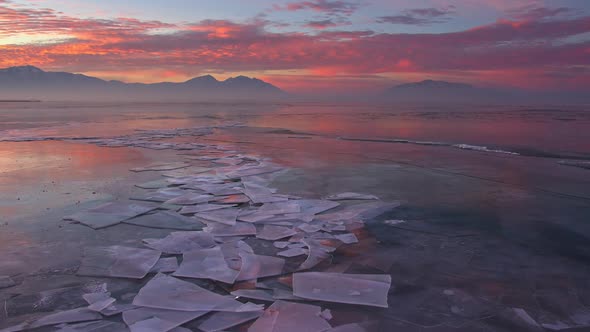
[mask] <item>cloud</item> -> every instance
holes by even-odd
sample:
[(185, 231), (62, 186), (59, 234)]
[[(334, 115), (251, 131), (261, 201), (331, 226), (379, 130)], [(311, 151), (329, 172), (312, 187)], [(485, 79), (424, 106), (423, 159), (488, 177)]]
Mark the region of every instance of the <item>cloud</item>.
[[(126, 18), (104, 20), (73, 18), (45, 9), (9, 8), (0, 2), (0, 36), (25, 34), (62, 35), (68, 38), (50, 43), (23, 43), (16, 45), (0, 45), (0, 67), (28, 64), (36, 65), (45, 69), (81, 72), (153, 72), (154, 68), (171, 72), (232, 74), (238, 72), (258, 73), (279, 72), (293, 72), (336, 80), (343, 75), (398, 75), (435, 76), (448, 75), (454, 77), (476, 73), (491, 80), (528, 86), (550, 86), (549, 74), (554, 77), (556, 86), (569, 86), (566, 82), (584, 82), (590, 74), (586, 71), (573, 71), (569, 68), (587, 67), (590, 54), (590, 16), (536, 20), (503, 20), (459, 32), (410, 34), (392, 33), (376, 33), (369, 30), (347, 31), (317, 31), (309, 34), (301, 32), (272, 32), (267, 29), (270, 22), (259, 20), (242, 23), (226, 20), (208, 20), (180, 25)], [(413, 13), (436, 18), (439, 12), (421, 9)], [(16, 16), (23, 19), (18, 22), (10, 23)]]
[(377, 19), (377, 23), (403, 24), (404, 25), (429, 25), (439, 23), (444, 23), (450, 20), (453, 13), (454, 15), (455, 7), (451, 6), (443, 9), (433, 8), (421, 8), (405, 10), (400, 15), (382, 16)]
[(287, 3), (285, 6), (277, 5), (273, 5), (273, 11), (291, 11), (310, 10), (330, 15), (338, 15), (338, 14), (350, 16), (361, 7), (361, 3), (352, 1), (332, 0), (314, 0), (310, 1), (303, 1)]
[(506, 12), (509, 17), (516, 20), (529, 20), (534, 21), (538, 20), (555, 19), (555, 18), (571, 16), (573, 14), (573, 10), (571, 8), (563, 7), (552, 7), (554, 8), (532, 5), (520, 7), (519, 8), (511, 9)]
[(351, 22), (347, 20), (337, 19), (326, 19), (322, 20), (310, 20), (305, 22), (304, 27), (312, 29), (321, 30), (329, 28), (343, 26), (352, 24)]

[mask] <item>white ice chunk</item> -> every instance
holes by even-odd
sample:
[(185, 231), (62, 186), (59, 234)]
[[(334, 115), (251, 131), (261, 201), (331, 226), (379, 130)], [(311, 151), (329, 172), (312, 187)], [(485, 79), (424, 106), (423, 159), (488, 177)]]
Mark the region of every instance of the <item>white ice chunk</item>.
[(307, 299), (352, 304), (366, 305), (386, 308), (388, 305), (387, 300), (389, 291), (391, 284), (391, 275), (350, 274), (311, 272), (293, 274), (293, 295)]
[(351, 233), (345, 233), (347, 234), (343, 234), (335, 235), (335, 238), (339, 240), (345, 244), (351, 244), (358, 243), (358, 239), (355, 234)]
[(84, 251), (84, 257), (76, 275), (85, 276), (94, 276), (115, 277), (141, 279), (146, 276), (159, 259), (161, 252), (153, 250), (134, 248), (119, 246), (104, 247), (86, 248)]

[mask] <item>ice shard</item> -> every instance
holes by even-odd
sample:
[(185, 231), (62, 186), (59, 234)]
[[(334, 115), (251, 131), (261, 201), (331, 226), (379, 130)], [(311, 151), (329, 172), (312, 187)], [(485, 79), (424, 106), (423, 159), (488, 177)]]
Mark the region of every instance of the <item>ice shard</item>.
[(102, 247), (86, 248), (84, 251), (84, 257), (76, 275), (85, 276), (94, 276), (115, 277), (141, 279), (150, 271), (157, 262), (161, 255), (160, 251), (119, 246), (112, 246), (108, 247)]
[(151, 214), (147, 214), (123, 221), (125, 223), (143, 227), (165, 229), (169, 229), (193, 231), (200, 230), (206, 225), (193, 218), (187, 217), (175, 212), (169, 211), (163, 211)]
[(331, 325), (323, 318), (320, 316), (321, 312), (321, 307), (307, 304), (296, 303), (280, 301), (277, 301), (264, 312), (262, 316), (253, 323), (248, 330), (248, 332), (299, 332), (303, 331), (308, 332), (321, 332), (330, 329)]
[(220, 247), (215, 247), (208, 249), (199, 249), (183, 253), (183, 261), (179, 268), (173, 275), (178, 277), (199, 278), (215, 280), (230, 284), (234, 283), (239, 273), (239, 270), (231, 269), (227, 262)]
[(146, 246), (160, 251), (167, 254), (181, 254), (185, 252), (197, 249), (201, 249), (214, 247), (216, 244), (214, 238), (210, 233), (199, 231), (187, 231), (183, 232), (173, 232), (164, 238), (162, 239), (144, 239), (143, 241)]

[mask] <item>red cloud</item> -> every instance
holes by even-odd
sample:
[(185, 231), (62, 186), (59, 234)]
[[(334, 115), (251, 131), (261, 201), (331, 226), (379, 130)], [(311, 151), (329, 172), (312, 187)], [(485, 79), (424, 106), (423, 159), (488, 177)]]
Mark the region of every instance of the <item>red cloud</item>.
[[(71, 38), (60, 42), (44, 44), (0, 45), (0, 66), (31, 64), (46, 68), (82, 72), (148, 71), (154, 68), (191, 73), (208, 72), (255, 72), (274, 70), (297, 70), (325, 78), (334, 76), (335, 80), (344, 75), (407, 74), (465, 76), (474, 81), (473, 72), (494, 82), (544, 88), (555, 82), (555, 87), (569, 86), (563, 82), (586, 82), (589, 75), (588, 71), (570, 70), (575, 67), (587, 68), (590, 44), (586, 34), (590, 31), (590, 16), (569, 19), (504, 21), (463, 31), (439, 34), (377, 34), (371, 31), (331, 31), (314, 34), (292, 33), (272, 33), (265, 29), (267, 22), (239, 23), (223, 20), (208, 20), (188, 25), (177, 26), (156, 21), (144, 21), (126, 18), (103, 20), (74, 18), (61, 15), (49, 9), (12, 9), (0, 2), (0, 36), (19, 34), (64, 34)], [(155, 33), (162, 28), (175, 29), (167, 33)]]

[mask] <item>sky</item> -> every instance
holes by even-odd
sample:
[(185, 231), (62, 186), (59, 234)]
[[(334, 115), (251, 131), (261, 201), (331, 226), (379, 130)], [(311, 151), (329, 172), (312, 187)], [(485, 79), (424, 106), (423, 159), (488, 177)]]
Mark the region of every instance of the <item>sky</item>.
[(305, 94), (344, 94), (377, 91), (398, 84), (430, 79), (469, 83), (477, 86), (527, 89), (541, 91), (587, 91), (590, 86), (590, 0), (291, 0), (279, 1), (257, 0), (149, 0), (0, 0), (0, 67), (33, 65), (49, 71), (64, 71), (129, 82), (185, 81), (193, 77), (210, 74), (220, 79), (240, 75), (260, 78), (290, 92)]

